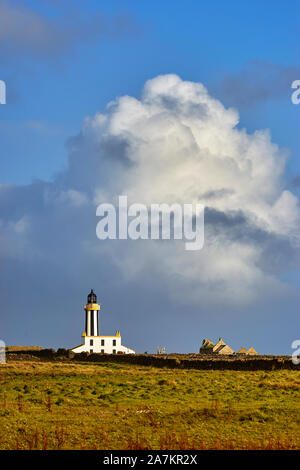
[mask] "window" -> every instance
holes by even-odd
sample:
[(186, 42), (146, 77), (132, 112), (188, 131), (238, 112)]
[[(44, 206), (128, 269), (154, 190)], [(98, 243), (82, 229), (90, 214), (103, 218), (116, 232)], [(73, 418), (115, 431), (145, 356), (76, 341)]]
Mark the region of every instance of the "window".
[(90, 340), (90, 346), (93, 346), (93, 340)]
[(104, 346), (105, 345), (105, 341), (103, 338), (101, 341), (101, 346)]
[(116, 354), (116, 350), (114, 348), (113, 350), (113, 354)]
[(90, 353), (93, 353), (93, 349), (90, 349)]
[(116, 340), (114, 338), (113, 342), (113, 346), (116, 346)]
[(105, 352), (104, 349), (101, 349), (101, 353), (104, 353)]

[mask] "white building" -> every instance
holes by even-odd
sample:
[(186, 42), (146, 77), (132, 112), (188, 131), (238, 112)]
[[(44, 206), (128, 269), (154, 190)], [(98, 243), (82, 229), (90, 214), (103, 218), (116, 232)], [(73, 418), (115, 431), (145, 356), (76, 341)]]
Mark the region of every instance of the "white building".
[(85, 330), (82, 335), (82, 344), (72, 349), (73, 353), (79, 353), (84, 352), (95, 353), (118, 354), (116, 353), (135, 354), (135, 351), (121, 344), (121, 335), (119, 331), (117, 331), (115, 336), (100, 336), (99, 321), (99, 316), (100, 306), (97, 302), (97, 297), (92, 289), (87, 299), (87, 303), (84, 308), (85, 310)]
[(211, 354), (228, 355), (232, 355), (234, 354), (234, 350), (227, 345), (225, 343), (222, 338), (219, 338), (219, 341), (215, 344), (213, 344), (211, 340), (207, 339), (204, 339), (200, 348), (200, 354)]

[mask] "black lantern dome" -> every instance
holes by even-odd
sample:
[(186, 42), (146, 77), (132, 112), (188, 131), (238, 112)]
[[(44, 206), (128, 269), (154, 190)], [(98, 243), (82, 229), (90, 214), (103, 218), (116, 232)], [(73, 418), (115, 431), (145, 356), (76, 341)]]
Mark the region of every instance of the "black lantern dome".
[(97, 297), (92, 288), (91, 291), (88, 296), (87, 298), (87, 302), (88, 304), (91, 303), (97, 303)]

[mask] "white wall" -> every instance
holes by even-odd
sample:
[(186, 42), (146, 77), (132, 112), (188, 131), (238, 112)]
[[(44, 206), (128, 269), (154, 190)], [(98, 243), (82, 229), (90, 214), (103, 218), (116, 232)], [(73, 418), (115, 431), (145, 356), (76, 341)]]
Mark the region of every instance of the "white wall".
[[(121, 337), (113, 336), (100, 336), (96, 337), (86, 336), (82, 336), (83, 344), (71, 350), (76, 353), (85, 352), (99, 353), (103, 352), (107, 354), (111, 354), (121, 352), (128, 354), (134, 354), (135, 351), (121, 344)], [(113, 341), (115, 341), (117, 345), (113, 346)], [(104, 345), (101, 345), (102, 341), (104, 341)], [(92, 345), (90, 344), (91, 340), (93, 343)]]

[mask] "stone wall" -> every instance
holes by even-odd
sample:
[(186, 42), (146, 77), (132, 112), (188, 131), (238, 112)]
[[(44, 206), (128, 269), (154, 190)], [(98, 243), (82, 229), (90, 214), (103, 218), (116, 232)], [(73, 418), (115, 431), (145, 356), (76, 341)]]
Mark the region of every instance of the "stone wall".
[(148, 354), (124, 355), (93, 354), (85, 353), (76, 354), (69, 350), (60, 348), (57, 352), (53, 349), (47, 349), (30, 351), (16, 351), (7, 353), (7, 360), (29, 360), (32, 358), (49, 361), (94, 362), (104, 362), (134, 364), (139, 365), (163, 368), (171, 368), (207, 370), (274, 370), (281, 369), (300, 370), (300, 365), (293, 364), (290, 356), (230, 356), (222, 357), (214, 355), (209, 355), (189, 354), (152, 355)]

